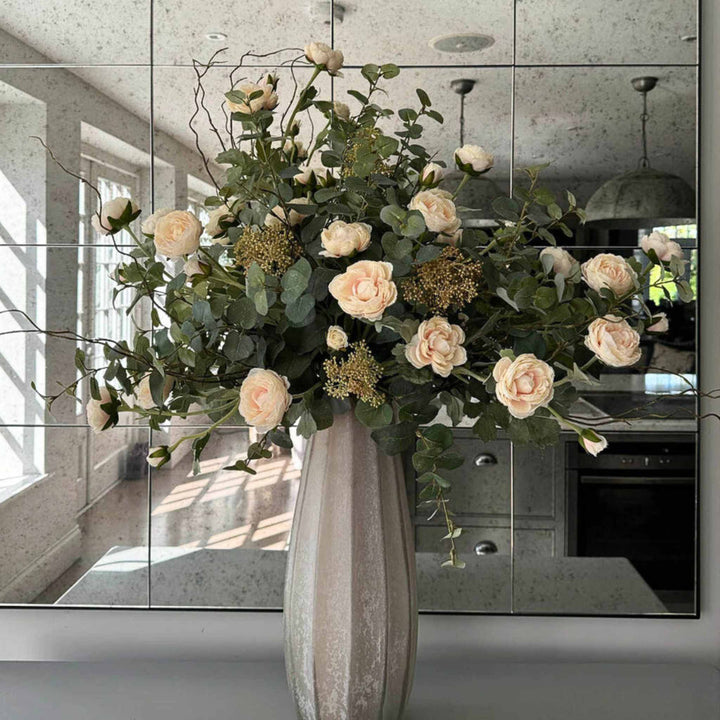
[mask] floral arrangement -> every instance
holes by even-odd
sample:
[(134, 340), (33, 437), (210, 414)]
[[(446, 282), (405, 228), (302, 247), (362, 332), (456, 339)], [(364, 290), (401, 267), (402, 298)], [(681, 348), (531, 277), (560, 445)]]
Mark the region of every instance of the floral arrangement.
[[(417, 90), (418, 106), (397, 111), (378, 105), (382, 83), (399, 75), (395, 64), (363, 66), (365, 89), (348, 91), (356, 106), (321, 98), (315, 83), (320, 73), (339, 74), (343, 54), (321, 43), (310, 43), (303, 54), (313, 71), (283, 119), (275, 113), (282, 90), (276, 76), (237, 83), (225, 94), (230, 133), (216, 162), (227, 169), (216, 193), (204, 201), (211, 214), (205, 228), (191, 211), (162, 209), (142, 221), (142, 236), (114, 273), (118, 291), (129, 288), (152, 306), (152, 330), (138, 330), (132, 342), (105, 341), (106, 366), (92, 369), (79, 349), (76, 360), (82, 380), (91, 383), (87, 419), (96, 431), (113, 427), (122, 411), (146, 416), (154, 429), (173, 416), (210, 415), (212, 425), (169, 446), (151, 448), (147, 462), (161, 467), (181, 442), (190, 441), (197, 461), (214, 427), (237, 421), (256, 427), (262, 436), (233, 467), (253, 474), (252, 461), (270, 456), (269, 446), (292, 447), (291, 425), (305, 438), (332, 425), (334, 414), (352, 411), (386, 453), (393, 454), (415, 449), (412, 459), (422, 488), (419, 497), (447, 519), (450, 565), (462, 566), (453, 542), (460, 533), (448, 508), (446, 472), (462, 465), (450, 428), (435, 420), (442, 409), (454, 425), (469, 417), (476, 437), (489, 442), (502, 428), (515, 443), (555, 444), (562, 429), (575, 431), (582, 447), (594, 456), (607, 445), (606, 439), (571, 416), (577, 382), (591, 382), (599, 366), (630, 367), (640, 359), (640, 334), (666, 331), (667, 319), (647, 307), (642, 299), (654, 265), (661, 269), (657, 287), (675, 283), (684, 301), (692, 298), (680, 246), (658, 232), (642, 240), (649, 262), (643, 271), (637, 260), (603, 252), (581, 265), (556, 243), (556, 235), (571, 237), (570, 218), (585, 219), (571, 192), (560, 198), (540, 184), (541, 166), (525, 169), (512, 197), (498, 197), (493, 205), (499, 223), (492, 231), (464, 228), (456, 199), (460, 187), (492, 169), (493, 156), (475, 144), (457, 148), (452, 160), (462, 179), (455, 194), (442, 188), (447, 168), (420, 143), (424, 124), (444, 121), (422, 89)], [(128, 231), (141, 210), (125, 197), (104, 204), (92, 223), (102, 235)], [(300, 117), (312, 111), (325, 124), (306, 147), (298, 138)], [(396, 117), (398, 130), (385, 130)]]

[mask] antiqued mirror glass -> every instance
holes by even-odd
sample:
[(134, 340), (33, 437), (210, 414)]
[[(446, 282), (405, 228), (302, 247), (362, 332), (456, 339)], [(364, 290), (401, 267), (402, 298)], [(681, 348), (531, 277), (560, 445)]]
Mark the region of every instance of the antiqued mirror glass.
[[(696, 214), (698, 67), (697, 4), (692, 0), (614, 2), (563, 0), (352, 1), (222, 0), (201, 9), (189, 0), (121, 0), (110, 6), (77, 2), (28, 4), (10, 0), (0, 8), (0, 264), (0, 447), (0, 525), (8, 539), (0, 553), (0, 603), (8, 605), (281, 609), (286, 555), (306, 443), (294, 433), (294, 450), (275, 449), (252, 476), (229, 469), (255, 439), (254, 429), (232, 424), (214, 436), (195, 469), (189, 449), (158, 470), (147, 467), (147, 448), (207, 429), (211, 420), (200, 414), (153, 429), (125, 414), (111, 432), (93, 434), (80, 404), (63, 395), (48, 409), (39, 394), (81, 377), (76, 354), (97, 352), (74, 338), (72, 333), (121, 339), (150, 324), (150, 305), (112, 296), (112, 266), (133, 247), (130, 236), (100, 237), (89, 223), (98, 201), (79, 176), (95, 184), (104, 200), (123, 194), (144, 208), (188, 208), (206, 222), (205, 197), (213, 193), (222, 168), (212, 159), (223, 148), (212, 127), (226, 128), (222, 94), (239, 82), (277, 74), (280, 113), (310, 71), (291, 62), (310, 39), (329, 43), (345, 52), (343, 75), (318, 81), (324, 96), (353, 105), (347, 89), (360, 86), (362, 64), (393, 62), (402, 68), (378, 103), (396, 110), (417, 105), (416, 87), (425, 89), (444, 122), (426, 119), (423, 142), (452, 168), (452, 151), (464, 142), (482, 145), (495, 156), (494, 170), (460, 195), (467, 225), (493, 227), (493, 199), (511, 194), (524, 182), (523, 167), (548, 163), (541, 180), (553, 193), (568, 188), (596, 214), (570, 238), (555, 239), (581, 262), (605, 251), (646, 263), (639, 240), (654, 230), (664, 232), (684, 248), (688, 285), (697, 292), (699, 237)], [(411, 459), (404, 458), (415, 542), (420, 609), (432, 612), (582, 615), (694, 615), (697, 611), (696, 535), (697, 481), (695, 400), (685, 392), (697, 375), (696, 302), (679, 304), (677, 287), (651, 290), (643, 301), (668, 316), (668, 332), (642, 338), (642, 359), (631, 371), (606, 369), (599, 385), (582, 389), (573, 414), (607, 436), (610, 445), (598, 458), (585, 454), (570, 431), (545, 450), (514, 443), (502, 432), (493, 442), (481, 442), (465, 418), (453, 432), (466, 464), (452, 472), (451, 506), (463, 531), (457, 541), (465, 569), (442, 568), (444, 523), (419, 503)], [(208, 114), (197, 108), (195, 63), (215, 56), (216, 65), (202, 77)], [(313, 112), (302, 116), (299, 139), (307, 146), (322, 120)], [(388, 131), (399, 128), (396, 114), (386, 119)], [(629, 207), (640, 197), (652, 211)], [(53, 336), (38, 334), (37, 327), (63, 331)]]

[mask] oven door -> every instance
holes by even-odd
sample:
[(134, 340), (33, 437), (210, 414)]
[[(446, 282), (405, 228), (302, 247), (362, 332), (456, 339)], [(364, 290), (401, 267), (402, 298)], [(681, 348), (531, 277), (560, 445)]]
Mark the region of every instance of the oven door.
[(576, 544), (575, 555), (586, 557), (626, 557), (654, 591), (692, 591), (694, 587), (695, 561), (695, 488), (694, 477), (643, 474), (609, 475), (592, 474), (580, 471), (577, 489)]

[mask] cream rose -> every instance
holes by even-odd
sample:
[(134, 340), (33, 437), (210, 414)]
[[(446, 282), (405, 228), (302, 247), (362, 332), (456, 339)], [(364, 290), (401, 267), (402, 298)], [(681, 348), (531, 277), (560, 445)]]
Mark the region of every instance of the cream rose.
[[(226, 101), (231, 112), (236, 112), (246, 114), (252, 114), (261, 110), (272, 110), (278, 105), (278, 97), (272, 85), (266, 82), (260, 83), (255, 83), (247, 82), (239, 85), (234, 89), (243, 93), (246, 99), (240, 102)], [(248, 101), (249, 96), (258, 92), (262, 92), (262, 95)]]
[(108, 389), (104, 386), (99, 388), (100, 400), (92, 398), (86, 403), (86, 415), (88, 423), (95, 433), (101, 432), (110, 418), (109, 414), (100, 406), (111, 402), (112, 397)]
[(319, 254), (323, 256), (335, 258), (350, 256), (354, 253), (364, 251), (369, 246), (371, 239), (372, 227), (364, 222), (347, 223), (341, 220), (336, 220), (321, 232), (321, 243), (324, 249)]
[(99, 214), (93, 214), (91, 218), (91, 224), (95, 231), (104, 236), (114, 234), (119, 231), (113, 229), (109, 219), (116, 220), (120, 219), (130, 206), (132, 215), (139, 211), (139, 207), (128, 198), (123, 197), (119, 197), (103, 203)]
[(457, 217), (456, 207), (449, 192), (435, 188), (422, 191), (415, 195), (409, 203), (409, 209), (419, 211), (423, 215), (428, 230), (438, 233), (443, 233), (447, 235), (452, 235), (459, 229), (460, 221)]
[(170, 461), (171, 457), (170, 451), (168, 446), (164, 445), (162, 446), (155, 446), (150, 448), (146, 460), (149, 465), (155, 468), (158, 468)]
[(496, 364), (493, 370), (493, 377), (497, 383), (495, 391), (497, 399), (506, 406), (513, 417), (520, 419), (531, 417), (538, 408), (545, 406), (552, 400), (554, 392), (554, 372), (551, 366), (539, 359), (533, 353), (525, 353), (512, 360), (508, 357), (502, 357)]
[(637, 277), (636, 273), (623, 257), (609, 253), (601, 253), (582, 264), (582, 276), (586, 283), (593, 289), (599, 292), (603, 288), (608, 288), (618, 296), (622, 296), (632, 291), (636, 286)]
[(467, 362), (467, 353), (462, 344), (465, 340), (465, 333), (460, 326), (449, 323), (446, 318), (437, 316), (420, 323), (417, 332), (405, 347), (405, 357), (415, 368), (420, 368), (430, 365), (435, 373), (443, 377), (448, 377), (454, 368)]
[(445, 175), (445, 169), (436, 163), (431, 162), (426, 165), (421, 172), (420, 176), (421, 182), (425, 185), (435, 185), (441, 182)]
[(451, 245), (456, 246), (462, 237), (463, 232), (462, 228), (458, 228), (454, 233), (448, 234), (443, 233), (439, 235), (436, 239), (438, 242)]
[(221, 221), (231, 222), (235, 219), (235, 215), (227, 204), (223, 204), (209, 212), (208, 220), (204, 229), (205, 233), (211, 237), (213, 241), (223, 244), (230, 242), (228, 238), (218, 236), (226, 236), (226, 229), (221, 226)]
[(204, 274), (205, 269), (209, 267), (205, 264), (200, 262), (197, 256), (191, 256), (184, 264), (183, 271), (188, 279), (196, 275)]
[[(282, 206), (278, 205), (273, 208), (272, 213), (268, 214), (265, 219), (265, 223), (266, 227), (276, 227), (282, 224), (288, 224), (292, 226), (298, 225), (308, 216), (299, 212), (291, 206), (288, 215)], [(292, 205), (295, 206), (306, 204), (311, 204), (307, 198), (298, 198), (292, 200)]]
[(669, 322), (666, 313), (662, 312), (654, 314), (653, 318), (654, 322), (649, 326), (645, 329), (649, 332), (658, 333), (666, 333), (669, 329)]
[(343, 329), (343, 328), (337, 325), (333, 325), (328, 328), (326, 336), (326, 344), (330, 349), (338, 351), (348, 347), (348, 335)]
[(284, 143), (283, 148), (286, 153), (294, 157), (294, 159), (305, 159), (307, 156), (307, 150), (301, 140), (288, 138)]
[[(135, 389), (133, 397), (133, 401), (134, 405), (146, 410), (155, 408), (156, 404), (152, 396), (150, 384), (150, 372), (142, 377)], [(172, 378), (166, 378), (163, 389), (163, 397), (165, 400), (169, 396), (173, 383)]]
[(349, 120), (350, 116), (350, 109), (348, 105), (344, 103), (336, 100), (333, 104), (333, 110), (334, 114), (345, 121)]
[(610, 315), (594, 320), (588, 328), (588, 333), (584, 343), (602, 362), (611, 367), (627, 367), (637, 362), (641, 358), (640, 341), (640, 336), (625, 320), (615, 316)]
[(262, 432), (272, 429), (279, 424), (292, 401), (292, 397), (288, 391), (290, 385), (287, 379), (271, 370), (253, 368), (240, 386), (240, 395), (239, 410), (245, 421)]
[(333, 49), (325, 43), (319, 42), (312, 42), (305, 46), (304, 51), (305, 56), (308, 61), (318, 66), (324, 67), (330, 75), (337, 75), (344, 62), (344, 57), (341, 51)]
[(144, 220), (140, 227), (143, 234), (152, 236), (154, 234), (157, 223), (159, 219), (172, 212), (172, 208), (164, 208), (157, 210)]
[(327, 182), (329, 175), (328, 169), (324, 167), (311, 167), (301, 166), (298, 173), (292, 178), (301, 185), (308, 185), (314, 178), (316, 182)]
[(329, 291), (338, 302), (342, 310), (353, 317), (375, 321), (380, 319), (386, 309), (397, 300), (397, 288), (392, 279), (392, 264), (385, 262), (365, 260), (357, 262), (349, 266), (345, 272), (333, 278), (329, 285)]
[(555, 247), (547, 247), (542, 250), (540, 254), (540, 258), (551, 257), (553, 261), (553, 272), (557, 275), (561, 275), (566, 278), (571, 275), (577, 262), (569, 252), (561, 248)]
[(670, 239), (666, 234), (659, 232), (654, 232), (643, 237), (640, 242), (642, 250), (647, 254), (650, 250), (654, 250), (658, 258), (662, 262), (668, 262), (673, 257), (684, 258), (684, 253), (682, 248), (677, 242)]
[(467, 144), (455, 150), (454, 155), (456, 163), (460, 169), (467, 172), (469, 168), (473, 172), (479, 174), (485, 172), (493, 167), (494, 161), (493, 155), (485, 151), (481, 146)]
[(597, 456), (601, 452), (608, 447), (608, 440), (603, 436), (595, 433), (599, 439), (598, 441), (590, 440), (579, 435), (578, 440), (580, 444), (587, 453), (593, 456)]
[(188, 211), (180, 211), (176, 210), (169, 213), (159, 219), (155, 227), (154, 242), (157, 252), (169, 258), (178, 258), (196, 251), (198, 247), (203, 228), (200, 222), (195, 215)]

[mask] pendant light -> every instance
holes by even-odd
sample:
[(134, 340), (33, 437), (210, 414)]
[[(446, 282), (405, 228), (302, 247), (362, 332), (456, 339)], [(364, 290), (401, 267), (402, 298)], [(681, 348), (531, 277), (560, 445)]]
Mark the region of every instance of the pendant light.
[[(492, 201), (496, 198), (504, 194), (495, 183), (484, 175), (471, 178), (461, 189), (455, 202), (459, 209), (458, 214), (462, 221), (463, 227), (490, 227), (498, 225), (493, 218)], [(459, 134), (459, 148), (465, 144), (465, 96), (473, 90), (476, 81), (471, 79), (456, 79), (451, 82), (451, 87), (460, 97)], [(454, 170), (447, 174), (442, 186), (452, 192), (457, 188), (464, 175), (461, 171)]]
[(681, 177), (650, 167), (647, 148), (647, 122), (649, 118), (647, 107), (647, 95), (657, 84), (657, 77), (643, 76), (632, 79), (632, 87), (643, 95), (642, 128), (642, 155), (638, 168), (608, 180), (595, 192), (586, 205), (587, 224), (594, 227), (632, 229), (649, 228), (656, 226), (688, 224), (695, 222), (695, 192)]

